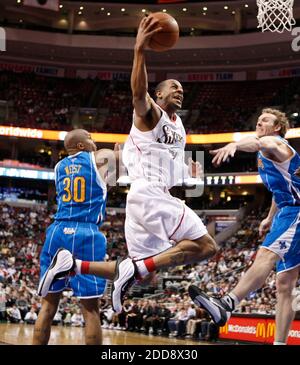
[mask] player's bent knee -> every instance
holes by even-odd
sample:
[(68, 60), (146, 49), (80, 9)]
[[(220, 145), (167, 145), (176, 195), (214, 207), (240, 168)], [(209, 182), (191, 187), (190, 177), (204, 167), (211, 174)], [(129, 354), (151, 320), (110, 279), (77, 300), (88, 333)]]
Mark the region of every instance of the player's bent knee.
[(204, 250), (206, 256), (209, 257), (213, 256), (217, 253), (218, 249), (218, 246), (214, 239), (209, 235), (207, 234), (197, 240), (197, 243), (200, 245), (202, 253), (203, 253)]
[(258, 251), (256, 256), (255, 258), (255, 262), (258, 263), (262, 262), (263, 264), (267, 264), (269, 263), (271, 265), (275, 264), (275, 263), (280, 257), (275, 253), (267, 248), (261, 247)]
[(209, 256), (213, 256), (217, 253), (218, 249), (218, 246), (216, 242), (211, 238), (210, 239), (207, 244), (207, 248)]
[(277, 275), (276, 282), (277, 295), (291, 295), (293, 290), (296, 285), (297, 280), (297, 276), (295, 279), (290, 277), (291, 276), (287, 273), (279, 273), (281, 274)]

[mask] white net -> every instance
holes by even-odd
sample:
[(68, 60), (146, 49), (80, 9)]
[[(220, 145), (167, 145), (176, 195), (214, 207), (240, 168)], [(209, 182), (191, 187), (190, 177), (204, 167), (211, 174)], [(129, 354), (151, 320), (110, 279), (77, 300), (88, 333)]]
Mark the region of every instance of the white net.
[(261, 28), (262, 32), (267, 31), (283, 33), (286, 30), (291, 31), (293, 26), (296, 22), (293, 16), (293, 6), (294, 0), (257, 0), (258, 12), (257, 18), (258, 20), (258, 28)]

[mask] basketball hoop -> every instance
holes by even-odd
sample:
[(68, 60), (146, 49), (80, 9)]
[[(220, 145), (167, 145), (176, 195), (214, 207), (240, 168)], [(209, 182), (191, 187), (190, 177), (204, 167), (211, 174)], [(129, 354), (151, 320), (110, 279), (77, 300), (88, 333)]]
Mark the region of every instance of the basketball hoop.
[(283, 33), (286, 30), (291, 31), (293, 26), (296, 22), (293, 16), (293, 6), (294, 0), (257, 0), (258, 12), (257, 18), (258, 20), (258, 28), (261, 28), (262, 32), (267, 31)]

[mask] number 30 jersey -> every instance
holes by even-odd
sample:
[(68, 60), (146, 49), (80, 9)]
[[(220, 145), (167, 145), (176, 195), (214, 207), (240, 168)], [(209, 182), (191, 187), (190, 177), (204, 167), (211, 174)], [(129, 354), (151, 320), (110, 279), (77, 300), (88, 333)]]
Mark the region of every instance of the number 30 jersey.
[(55, 168), (55, 181), (57, 196), (57, 212), (54, 218), (59, 221), (71, 221), (91, 223), (99, 225), (103, 222), (105, 213), (107, 192), (106, 185), (99, 173), (96, 165), (94, 153), (82, 151), (69, 156), (58, 162)]

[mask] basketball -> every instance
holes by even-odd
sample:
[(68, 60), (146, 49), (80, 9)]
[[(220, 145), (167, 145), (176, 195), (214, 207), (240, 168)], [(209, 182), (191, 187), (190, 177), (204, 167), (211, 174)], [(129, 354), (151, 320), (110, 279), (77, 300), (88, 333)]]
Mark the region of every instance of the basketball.
[(177, 21), (173, 17), (168, 14), (161, 12), (157, 12), (152, 14), (153, 17), (159, 21), (157, 27), (162, 27), (161, 31), (153, 35), (149, 43), (149, 47), (153, 50), (159, 52), (165, 51), (171, 48), (175, 45), (178, 40), (179, 36), (179, 27)]

